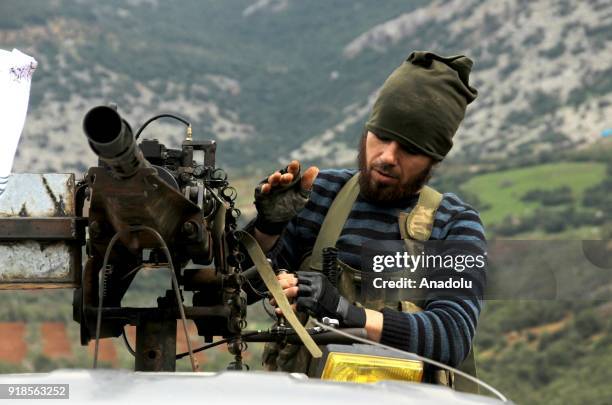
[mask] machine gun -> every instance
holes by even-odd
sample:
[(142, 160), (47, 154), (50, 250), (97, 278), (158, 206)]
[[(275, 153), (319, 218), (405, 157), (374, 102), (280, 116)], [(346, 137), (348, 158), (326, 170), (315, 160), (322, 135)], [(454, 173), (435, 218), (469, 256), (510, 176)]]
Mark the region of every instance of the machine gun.
[[(169, 149), (155, 140), (145, 140), (138, 146), (128, 123), (112, 107), (100, 106), (89, 111), (85, 116), (83, 126), (90, 145), (99, 157), (99, 166), (90, 168), (83, 183), (77, 189), (77, 196), (84, 195), (89, 199), (87, 252), (88, 258), (82, 277), (82, 286), (76, 290), (73, 306), (75, 320), (81, 324), (81, 340), (84, 345), (89, 340), (122, 335), (125, 324), (136, 325), (135, 370), (175, 370), (176, 320), (181, 319), (186, 334), (186, 319), (193, 319), (200, 335), (211, 341), (213, 336), (233, 337), (229, 349), (236, 359), (231, 368), (242, 369), (242, 345), (240, 334), (246, 323), (246, 296), (241, 287), (243, 279), (240, 275), (241, 254), (234, 233), (240, 213), (234, 206), (236, 192), (229, 184), (225, 172), (215, 167), (215, 141), (193, 141), (190, 125), (180, 150)], [(172, 281), (172, 288), (159, 298), (157, 308), (121, 308), (121, 300), (138, 270), (147, 267), (168, 267)], [(195, 292), (192, 307), (184, 307), (181, 287)], [(187, 268), (191, 264), (215, 266), (205, 268)], [(196, 367), (192, 356), (192, 367)]]

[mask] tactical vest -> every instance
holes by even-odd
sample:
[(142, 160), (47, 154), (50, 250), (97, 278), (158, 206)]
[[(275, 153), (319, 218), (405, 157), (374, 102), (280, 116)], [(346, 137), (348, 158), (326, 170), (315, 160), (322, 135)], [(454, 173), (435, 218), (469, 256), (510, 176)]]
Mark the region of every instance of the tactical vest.
[[(417, 297), (412, 293), (409, 300), (403, 295), (403, 289), (381, 290), (376, 294), (361, 294), (360, 287), (363, 279), (373, 272), (362, 272), (338, 260), (339, 274), (337, 285), (340, 294), (356, 305), (375, 310), (386, 307), (409, 313), (422, 311), (423, 297)], [(298, 270), (323, 271), (323, 250), (335, 246), (359, 193), (358, 172), (341, 189), (333, 201), (325, 217), (311, 253), (302, 262)], [(400, 232), (409, 253), (414, 254), (420, 243), (430, 239), (435, 215), (443, 195), (426, 185), (421, 191), (415, 207), (409, 212), (400, 212), (398, 220)], [(311, 359), (307, 351), (299, 345), (288, 344), (281, 348), (275, 343), (268, 343), (264, 350), (263, 361), (267, 369), (294, 372), (306, 372)], [(430, 382), (450, 386), (460, 391), (478, 393), (478, 386), (471, 381), (442, 370), (436, 370), (429, 375)], [(476, 376), (473, 349), (460, 366), (460, 370)], [(303, 324), (309, 317), (302, 315)], [(399, 272), (398, 277), (404, 276)]]

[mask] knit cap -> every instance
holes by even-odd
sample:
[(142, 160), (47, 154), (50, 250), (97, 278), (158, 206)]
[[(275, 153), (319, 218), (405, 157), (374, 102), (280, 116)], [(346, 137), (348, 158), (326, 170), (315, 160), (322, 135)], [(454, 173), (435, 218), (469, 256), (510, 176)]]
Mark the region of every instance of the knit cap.
[(443, 159), (450, 150), (453, 144), (452, 139), (465, 114), (466, 106), (476, 98), (477, 90), (469, 85), (469, 76), (473, 63), (471, 59), (462, 55), (447, 57), (443, 57), (430, 52), (415, 51), (388, 77), (381, 89), (365, 128), (379, 136), (392, 139), (411, 149), (416, 149), (438, 161)]

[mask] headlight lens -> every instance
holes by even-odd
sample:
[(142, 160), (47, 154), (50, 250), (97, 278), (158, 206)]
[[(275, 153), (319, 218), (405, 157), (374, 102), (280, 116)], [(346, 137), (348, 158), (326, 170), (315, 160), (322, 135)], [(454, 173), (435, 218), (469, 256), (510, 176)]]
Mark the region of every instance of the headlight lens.
[(343, 353), (331, 352), (328, 357), (322, 374), (321, 379), (346, 382), (369, 383), (385, 380), (396, 380), (421, 382), (423, 377), (423, 363), (419, 361), (368, 355)]

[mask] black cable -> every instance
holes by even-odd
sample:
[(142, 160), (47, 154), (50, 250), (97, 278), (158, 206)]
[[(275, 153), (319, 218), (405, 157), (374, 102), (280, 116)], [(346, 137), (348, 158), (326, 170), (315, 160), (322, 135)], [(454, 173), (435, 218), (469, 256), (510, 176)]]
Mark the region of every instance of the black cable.
[(263, 308), (269, 317), (273, 320), (278, 320), (278, 317), (274, 314), (276, 313), (270, 312), (270, 311), (266, 305), (266, 300), (270, 297), (268, 293), (258, 289), (254, 287), (248, 277), (243, 277), (243, 278), (250, 287), (253, 292), (264, 299), (261, 300)]
[(262, 301), (263, 307), (265, 311), (272, 320), (277, 321), (278, 321), (278, 317), (274, 312), (270, 312), (270, 311), (266, 305), (266, 300), (265, 297)]
[[(206, 350), (231, 341), (236, 339), (236, 337), (229, 337), (209, 344), (196, 349), (192, 350), (192, 353), (195, 353)], [(240, 337), (247, 337), (261, 333), (261, 331), (253, 331), (240, 335)], [(185, 352), (176, 355), (176, 359), (180, 359), (189, 355), (189, 352)]]
[(263, 298), (269, 298), (269, 296), (267, 293), (267, 291), (259, 290), (253, 286), (253, 285), (249, 279), (247, 278), (249, 277), (243, 277), (243, 278), (255, 294)]
[(127, 335), (125, 332), (125, 326), (122, 330), (122, 334), (124, 343), (128, 351), (131, 355), (135, 357), (136, 356), (136, 352), (134, 350), (131, 346), (128, 340)]
[(121, 279), (121, 280), (125, 280), (127, 278), (132, 274), (137, 271), (138, 271), (144, 267), (144, 266), (145, 265), (141, 264), (139, 265), (138, 265), (124, 275)]
[(175, 119), (181, 122), (187, 126), (188, 127), (192, 126), (191, 125), (188, 121), (176, 115), (167, 113), (163, 113), (165, 114), (160, 114), (153, 117), (146, 121), (138, 130), (135, 135), (135, 137), (136, 141), (139, 137), (142, 131), (152, 122), (160, 118), (162, 118), (166, 117)]

